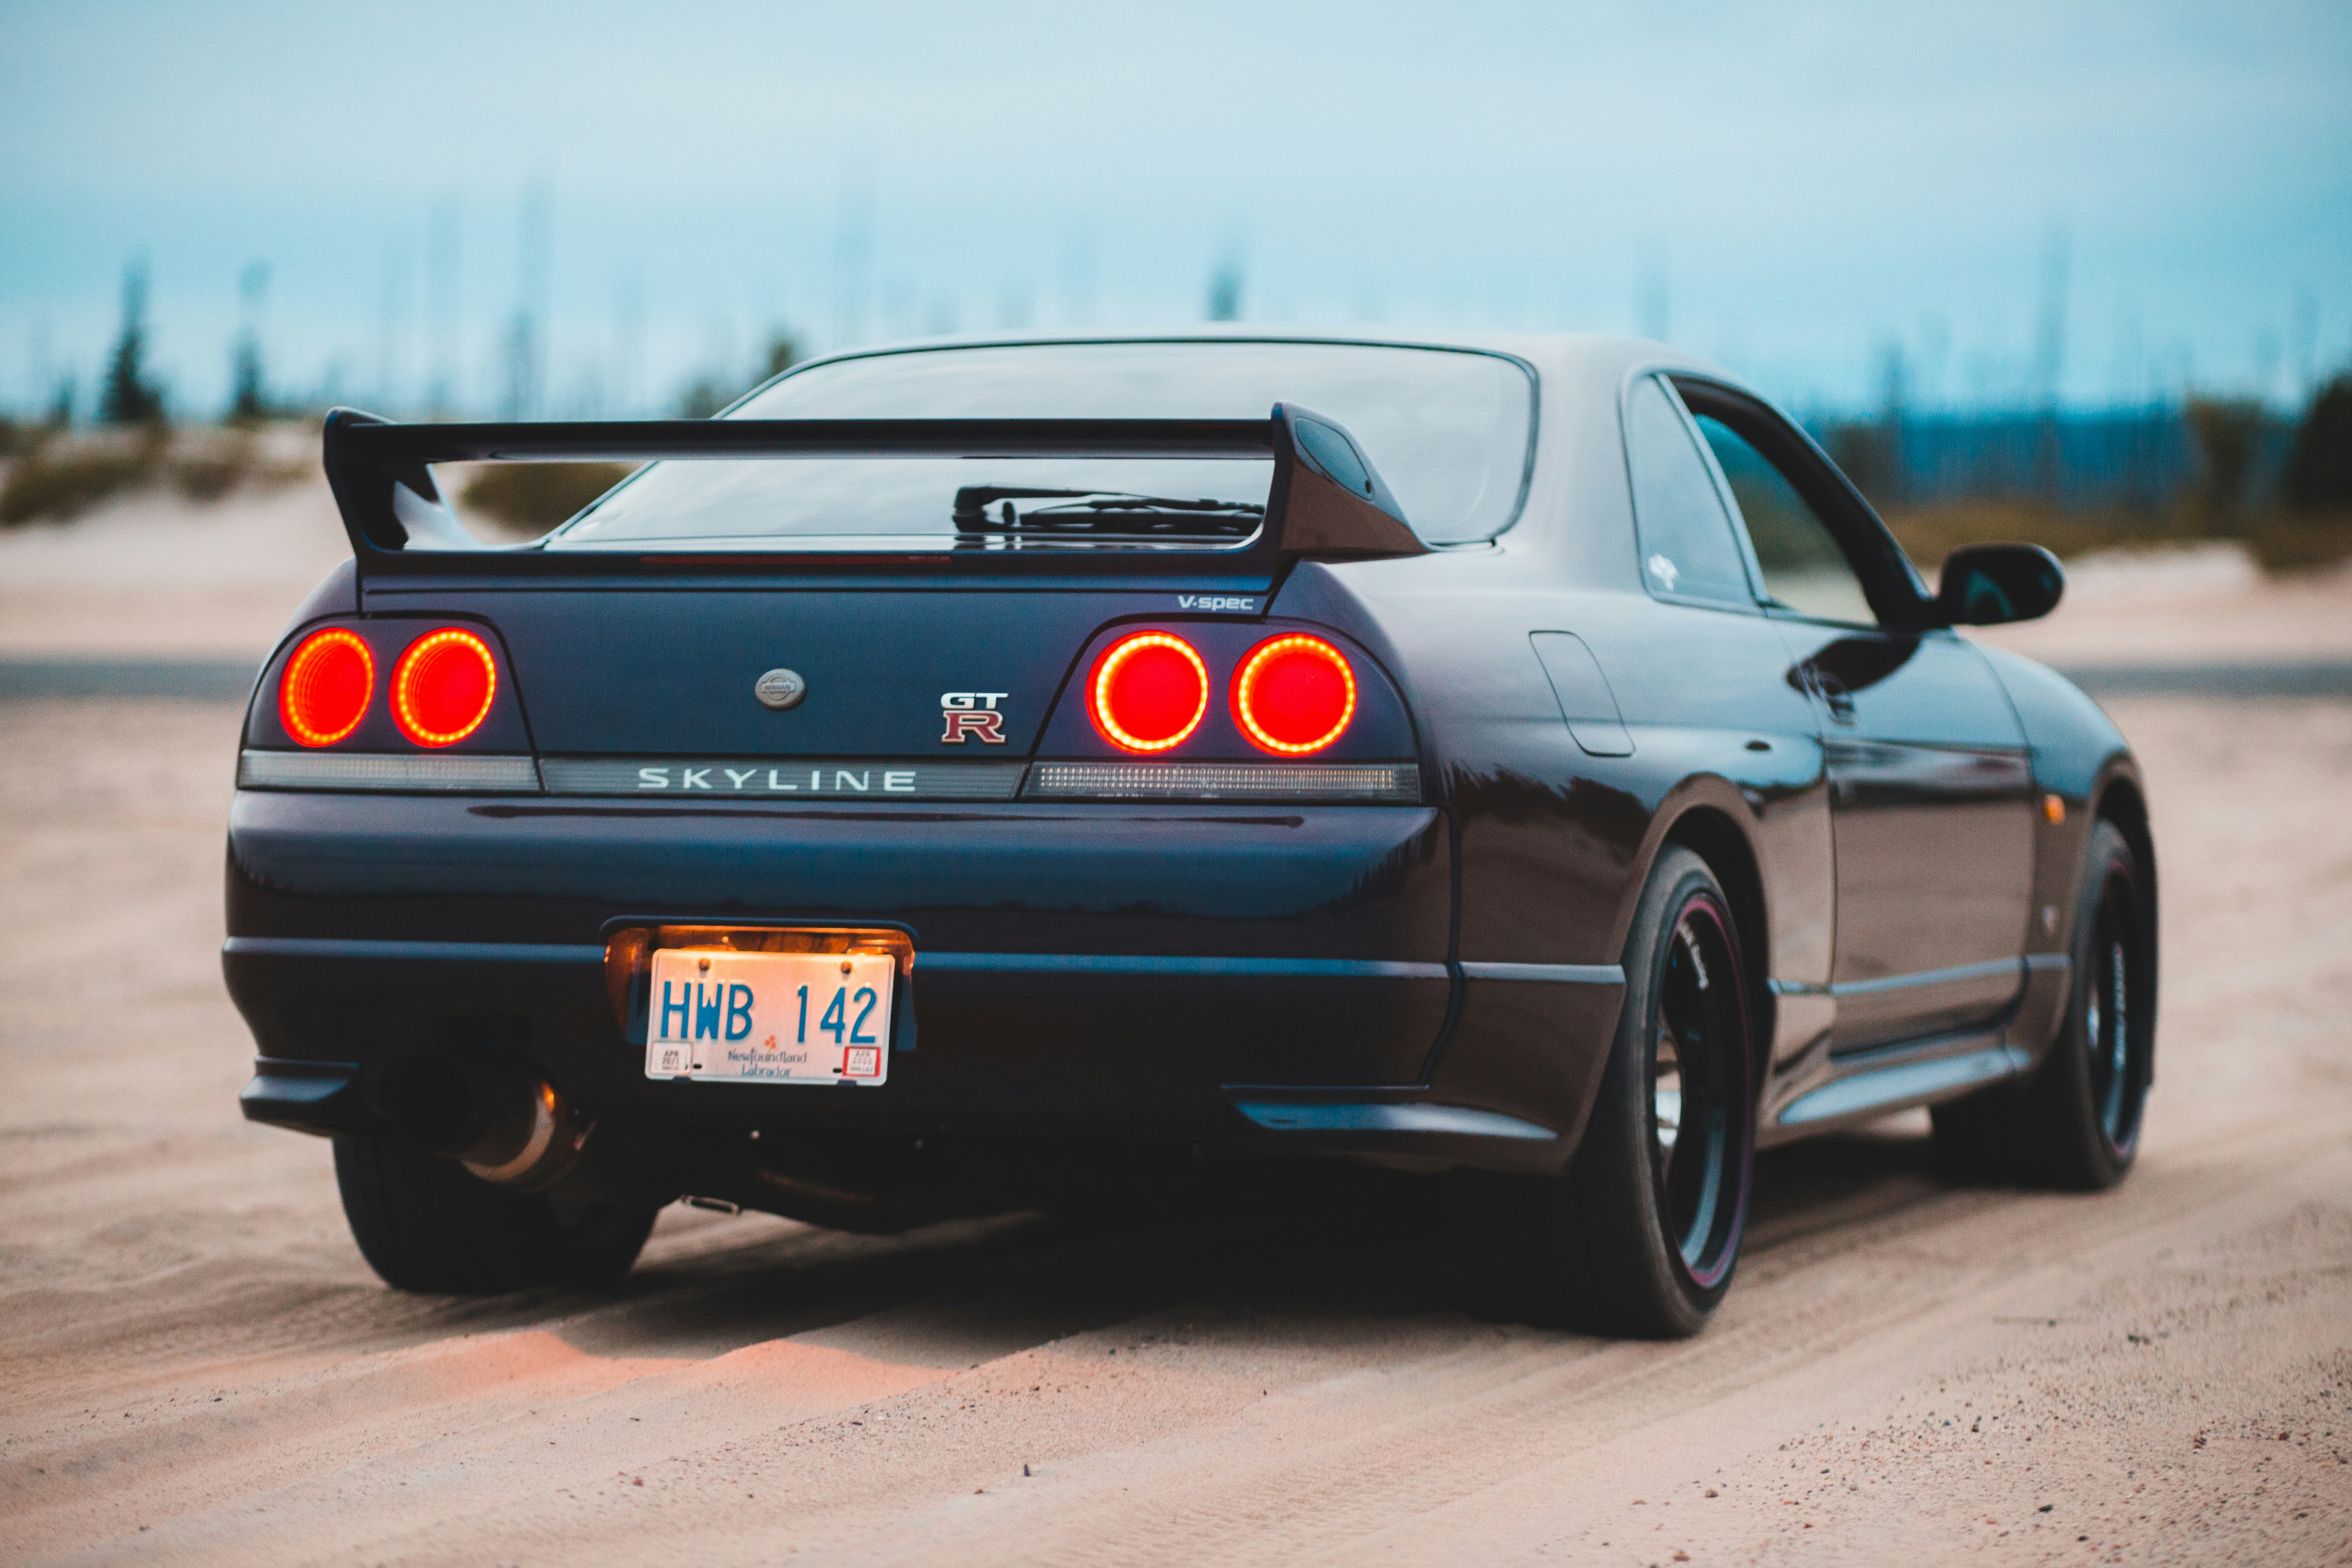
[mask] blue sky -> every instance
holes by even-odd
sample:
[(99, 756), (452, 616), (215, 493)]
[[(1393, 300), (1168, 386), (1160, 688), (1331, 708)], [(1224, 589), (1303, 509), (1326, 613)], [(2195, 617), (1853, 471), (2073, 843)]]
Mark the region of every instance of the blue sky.
[[(2038, 315), (2063, 258), (2062, 395), (2084, 405), (2200, 388), (2295, 398), (2305, 375), (2352, 363), (2352, 5), (506, 5), (0, 4), (0, 405), (27, 407), (62, 374), (90, 388), (113, 327), (125, 261), (150, 268), (156, 360), (184, 410), (224, 398), (244, 268), (268, 267), (261, 323), (277, 380), (400, 411), (448, 374), (465, 407), (493, 411), (504, 386), (500, 344), (519, 307), (544, 316), (545, 414), (660, 412), (699, 370), (740, 378), (779, 323), (819, 347), (948, 329), (1158, 326), (1200, 319), (1213, 269), (1238, 265), (1247, 321), (1625, 331), (1655, 324), (1801, 407), (1867, 405), (1895, 347), (1915, 404), (2016, 404), (2039, 385)], [(520, 234), (530, 191), (548, 213), (546, 284), (526, 285)]]

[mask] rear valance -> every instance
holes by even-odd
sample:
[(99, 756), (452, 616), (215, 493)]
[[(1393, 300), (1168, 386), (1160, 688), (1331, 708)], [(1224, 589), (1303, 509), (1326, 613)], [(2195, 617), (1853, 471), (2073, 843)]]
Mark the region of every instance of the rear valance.
[[(1003, 573), (1272, 577), (1285, 558), (1361, 559), (1426, 552), (1360, 444), (1336, 422), (1293, 405), (1276, 404), (1267, 420), (714, 420), (523, 424), (396, 424), (339, 407), (324, 422), (324, 465), (362, 571), (476, 576), (660, 574), (710, 570)], [(429, 467), (436, 462), (778, 460), (815, 458), (1053, 458), (1272, 460), (1273, 477), (1261, 526), (1246, 539), (1154, 542), (1150, 547), (1054, 551), (974, 547), (986, 534), (942, 533), (936, 548), (845, 552), (795, 550), (790, 539), (769, 540), (718, 556), (705, 549), (548, 550), (537, 544), (491, 549), (472, 537), (443, 500)]]

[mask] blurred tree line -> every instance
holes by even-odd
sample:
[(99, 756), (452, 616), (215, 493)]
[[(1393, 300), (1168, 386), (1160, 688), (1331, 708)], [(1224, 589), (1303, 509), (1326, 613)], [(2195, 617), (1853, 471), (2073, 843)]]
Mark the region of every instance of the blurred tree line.
[[(149, 278), (142, 261), (125, 267), (120, 325), (97, 393), (94, 433), (69, 439), (77, 398), (71, 379), (61, 377), (42, 419), (27, 423), (0, 418), (0, 459), (6, 459), (5, 479), (0, 479), (0, 527), (42, 519), (69, 520), (122, 491), (167, 483), (195, 501), (212, 501), (249, 481), (281, 482), (307, 469), (266, 460), (257, 438), (264, 426), (310, 413), (271, 390), (257, 326), (268, 270), (256, 262), (240, 273), (241, 322), (231, 350), (231, 394), (214, 431), (173, 431), (167, 390), (150, 365)], [(459, 488), (459, 504), (497, 532), (520, 537), (538, 534), (570, 517), (633, 470), (631, 464), (484, 464)], [(680, 418), (709, 418), (756, 386), (789, 369), (803, 357), (798, 339), (782, 330), (772, 332), (749, 381), (708, 371), (681, 388), (675, 409)]]
[(1931, 565), (1960, 544), (2013, 539), (2043, 544), (2063, 556), (2112, 548), (2221, 540), (2240, 542), (2267, 569), (2324, 565), (2352, 557), (2352, 373), (2321, 385), (2297, 416), (2284, 419), (2254, 399), (2191, 395), (2178, 406), (2103, 415), (2021, 414), (1916, 419), (1891, 402), (1875, 418), (1827, 423), (1820, 432), (1830, 455), (1872, 501), (1915, 560)]
[[(2068, 554), (2122, 546), (2207, 540), (2240, 540), (2264, 566), (2280, 570), (2352, 558), (2352, 372), (2320, 386), (2296, 418), (2284, 420), (2255, 400), (2191, 395), (2180, 406), (2115, 416), (2063, 416), (2052, 404), (2027, 415), (1918, 420), (1906, 414), (1900, 358), (1889, 359), (1876, 417), (1828, 423), (1822, 433), (1832, 456), (1877, 507), (1915, 560), (1932, 564), (1962, 542), (2024, 539)], [(97, 437), (67, 442), (77, 397), (70, 379), (60, 378), (44, 417), (26, 424), (0, 420), (0, 456), (10, 459), (0, 489), (0, 524), (73, 516), (123, 489), (168, 481), (196, 500), (215, 499), (251, 479), (287, 476), (260, 461), (256, 437), (261, 426), (299, 411), (270, 388), (258, 328), (268, 269), (257, 262), (240, 273), (241, 327), (232, 346), (232, 390), (217, 431), (200, 439), (173, 437), (167, 390), (150, 365), (149, 276), (142, 261), (124, 268), (121, 324), (97, 391)], [(461, 507), (511, 535), (537, 534), (571, 516), (632, 470), (620, 463), (484, 465), (457, 489)], [(707, 419), (803, 358), (800, 342), (780, 329), (748, 377), (708, 370), (678, 390), (677, 416)], [(1204, 314), (1221, 322), (1241, 317), (1244, 269), (1234, 255), (1212, 274)]]

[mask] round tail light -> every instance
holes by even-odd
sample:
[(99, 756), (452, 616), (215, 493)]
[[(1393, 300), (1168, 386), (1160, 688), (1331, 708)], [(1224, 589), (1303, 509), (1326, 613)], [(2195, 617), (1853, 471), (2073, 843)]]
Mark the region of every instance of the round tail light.
[(1352, 721), (1358, 693), (1350, 665), (1338, 648), (1319, 637), (1295, 633), (1272, 638), (1251, 650), (1235, 672), (1230, 695), (1235, 723), (1256, 747), (1276, 755), (1304, 755), (1321, 751), (1339, 740)]
[(373, 653), (365, 641), (348, 629), (329, 628), (312, 634), (299, 645), (282, 670), (278, 706), (284, 729), (300, 744), (310, 747), (328, 746), (345, 739), (358, 727), (371, 702), (374, 677)]
[(1140, 632), (1120, 638), (1099, 657), (1089, 681), (1089, 710), (1097, 730), (1111, 743), (1131, 752), (1152, 754), (1174, 747), (1193, 732), (1207, 711), (1209, 683), (1206, 668), (1197, 652), (1181, 638), (1163, 632)]
[(430, 633), (412, 643), (398, 659), (391, 682), (394, 719), (402, 734), (418, 746), (439, 747), (453, 744), (477, 731), (489, 711), (496, 688), (496, 665), (488, 645), (476, 633), (449, 626)]

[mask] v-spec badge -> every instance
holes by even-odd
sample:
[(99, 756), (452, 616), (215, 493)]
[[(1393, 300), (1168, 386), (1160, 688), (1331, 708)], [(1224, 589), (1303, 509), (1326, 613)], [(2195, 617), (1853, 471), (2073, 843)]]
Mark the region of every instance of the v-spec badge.
[(1002, 692), (947, 692), (940, 698), (944, 728), (940, 740), (942, 744), (961, 744), (972, 740), (990, 744), (1006, 744), (1006, 737), (1003, 731), (1003, 715), (996, 704), (1009, 694)]

